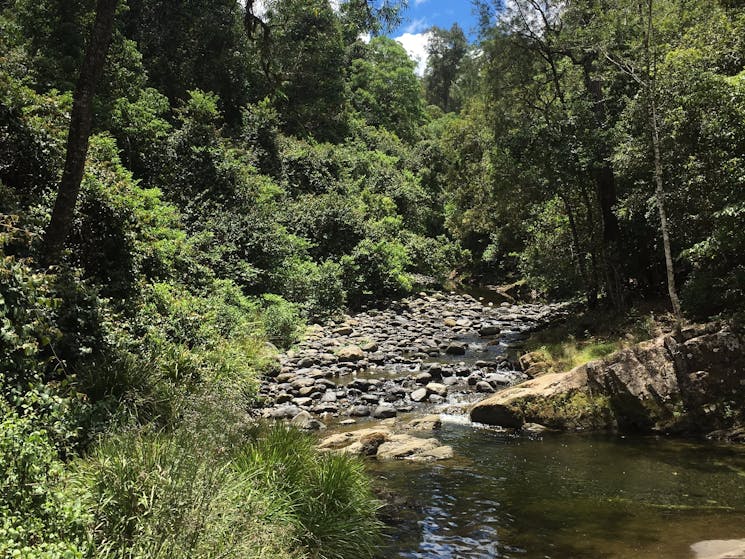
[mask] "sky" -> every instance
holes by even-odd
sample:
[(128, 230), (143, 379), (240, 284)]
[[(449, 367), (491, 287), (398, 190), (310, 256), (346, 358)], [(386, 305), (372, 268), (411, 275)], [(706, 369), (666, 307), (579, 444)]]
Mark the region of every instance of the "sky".
[(408, 7), (404, 14), (404, 20), (401, 25), (389, 34), (402, 44), (409, 54), (418, 64), (417, 73), (422, 76), (426, 62), (427, 30), (433, 26), (449, 29), (455, 21), (461, 26), (469, 38), (473, 40), (476, 35), (477, 18), (474, 14), (471, 0), (409, 0)]

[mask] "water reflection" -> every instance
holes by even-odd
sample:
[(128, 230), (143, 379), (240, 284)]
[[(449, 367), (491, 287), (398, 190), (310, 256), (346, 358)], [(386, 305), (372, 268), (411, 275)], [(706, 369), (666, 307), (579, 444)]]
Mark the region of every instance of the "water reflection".
[(384, 557), (421, 558), (545, 558), (562, 559), (637, 558), (676, 559), (694, 557), (689, 546), (701, 540), (745, 538), (745, 453), (742, 448), (699, 444), (652, 438), (629, 438), (570, 435), (549, 436), (539, 440), (512, 437), (463, 425), (445, 423), (440, 439), (454, 447), (457, 457), (446, 465), (418, 466), (398, 463), (372, 465), (373, 471), (390, 490), (406, 496), (416, 506), (405, 515)]

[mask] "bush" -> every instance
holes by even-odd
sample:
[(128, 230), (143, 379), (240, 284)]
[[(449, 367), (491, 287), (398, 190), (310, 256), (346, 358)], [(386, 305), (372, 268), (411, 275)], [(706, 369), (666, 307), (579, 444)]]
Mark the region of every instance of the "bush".
[(231, 467), (230, 447), (221, 448), (211, 444), (210, 433), (190, 433), (180, 431), (172, 435), (133, 432), (116, 436), (99, 446), (88, 460), (78, 464), (78, 482), (90, 488), (92, 509), (97, 522), (94, 533), (95, 557), (103, 558), (194, 559), (221, 557), (260, 559), (288, 558), (296, 556), (282, 512), (253, 481), (250, 475)]
[(276, 291), (297, 305), (309, 319), (321, 319), (333, 316), (343, 309), (346, 300), (346, 296), (341, 276), (342, 272), (340, 264), (329, 260), (319, 265), (312, 261), (295, 258), (287, 261), (276, 278)]
[(0, 556), (48, 559), (63, 557), (73, 559), (85, 557), (88, 550), (86, 533), (92, 519), (84, 505), (85, 491), (77, 491), (67, 485), (65, 467), (46, 431), (39, 427), (39, 423), (33, 415), (22, 417), (0, 400)]
[(337, 559), (373, 557), (376, 553), (382, 527), (376, 516), (379, 504), (373, 495), (362, 463), (356, 458), (329, 453), (320, 455), (314, 450), (314, 439), (296, 430), (280, 426), (263, 431), (256, 442), (246, 448), (236, 461), (235, 467), (242, 472), (250, 472), (256, 479), (258, 484), (273, 494), (273, 498), (282, 503), (295, 536), (313, 558)]
[(264, 328), (269, 339), (276, 344), (284, 348), (288, 347), (298, 340), (301, 331), (302, 321), (298, 309), (294, 304), (290, 303), (278, 295), (266, 295), (263, 297), (264, 307), (262, 317)]
[(410, 262), (406, 249), (402, 244), (396, 241), (375, 241), (366, 238), (357, 245), (351, 255), (344, 256), (341, 260), (344, 282), (351, 302), (356, 303), (374, 297), (393, 297), (409, 292), (412, 288), (412, 282), (405, 270)]

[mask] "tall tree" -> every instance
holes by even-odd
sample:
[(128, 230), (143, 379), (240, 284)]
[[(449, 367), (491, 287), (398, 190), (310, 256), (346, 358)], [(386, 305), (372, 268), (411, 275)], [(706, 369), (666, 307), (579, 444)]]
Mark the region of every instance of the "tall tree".
[(386, 128), (406, 140), (413, 140), (424, 115), (423, 103), (419, 81), (415, 74), (415, 65), (401, 45), (392, 39), (385, 37), (375, 37), (362, 50), (362, 56), (353, 60), (350, 71), (351, 102), (354, 107), (370, 124)]
[(427, 48), (428, 60), (424, 78), (426, 96), (429, 103), (440, 107), (444, 112), (450, 112), (461, 108), (455, 103), (451, 93), (460, 71), (461, 63), (468, 51), (468, 41), (461, 27), (456, 23), (448, 30), (437, 27), (432, 27), (429, 32), (431, 36)]
[(84, 170), (93, 120), (93, 101), (97, 85), (103, 73), (107, 54), (113, 31), (113, 26), (118, 0), (98, 0), (95, 19), (73, 96), (73, 105), (67, 143), (65, 164), (50, 222), (45, 232), (43, 251), (43, 256), (47, 263), (54, 264), (59, 261), (64, 244), (70, 230)]

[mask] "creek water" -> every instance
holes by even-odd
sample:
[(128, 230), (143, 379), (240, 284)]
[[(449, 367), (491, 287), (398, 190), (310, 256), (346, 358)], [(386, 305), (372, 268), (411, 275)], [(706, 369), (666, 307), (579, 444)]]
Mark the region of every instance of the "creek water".
[(370, 469), (384, 488), (406, 501), (381, 557), (420, 558), (496, 558), (606, 559), (627, 558), (683, 559), (696, 557), (690, 546), (700, 541), (745, 538), (745, 448), (734, 446), (703, 444), (659, 438), (637, 438), (573, 434), (550, 434), (537, 438), (518, 437), (468, 425), (463, 419), (444, 416), (443, 428), (436, 436), (454, 449), (456, 458), (442, 463), (418, 465), (398, 462), (370, 463)]

